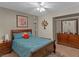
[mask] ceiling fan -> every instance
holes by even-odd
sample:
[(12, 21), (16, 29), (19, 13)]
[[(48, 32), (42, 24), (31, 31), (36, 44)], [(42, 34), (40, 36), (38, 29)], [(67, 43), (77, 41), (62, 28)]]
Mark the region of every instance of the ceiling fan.
[(38, 5), (40, 6), (36, 8), (37, 11), (42, 12), (46, 10), (44, 6), (44, 2), (42, 2)]
[(39, 2), (35, 3), (37, 2), (32, 2), (31, 5), (34, 6), (35, 10), (40, 11), (38, 12), (43, 12), (52, 7), (49, 5), (49, 2)]

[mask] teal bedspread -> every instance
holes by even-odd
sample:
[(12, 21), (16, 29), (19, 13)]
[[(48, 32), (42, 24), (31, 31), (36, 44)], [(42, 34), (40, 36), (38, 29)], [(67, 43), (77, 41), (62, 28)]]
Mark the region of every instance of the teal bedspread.
[(23, 57), (27, 57), (31, 56), (31, 52), (32, 53), (43, 47), (48, 44), (52, 42), (51, 40), (38, 37), (33, 36), (28, 39), (20, 38), (22, 39), (14, 39), (13, 42), (12, 48), (19, 56)]

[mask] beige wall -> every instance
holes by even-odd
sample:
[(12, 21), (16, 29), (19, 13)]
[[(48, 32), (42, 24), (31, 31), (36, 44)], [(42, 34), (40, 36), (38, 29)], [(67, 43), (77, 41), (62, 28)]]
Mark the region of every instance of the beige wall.
[(33, 34), (36, 34), (34, 32), (35, 30), (34, 25), (35, 27), (34, 22), (35, 18), (37, 21), (37, 17), (36, 17), (32, 15), (19, 12), (10, 10), (9, 9), (1, 8), (0, 9), (0, 39), (1, 39), (3, 34), (7, 34), (8, 33), (9, 34), (11, 29), (17, 29), (16, 24), (16, 15), (19, 15), (28, 16), (28, 25), (29, 27), (27, 28), (31, 28), (33, 31), (32, 30)]
[[(39, 19), (38, 22), (38, 36), (46, 38), (51, 38), (53, 41), (53, 27), (51, 26), (53, 26), (52, 22), (53, 24), (52, 17), (51, 15), (47, 15), (45, 16), (41, 16), (37, 19)], [(46, 29), (43, 28), (41, 24), (44, 19), (48, 22), (48, 27), (47, 25)]]

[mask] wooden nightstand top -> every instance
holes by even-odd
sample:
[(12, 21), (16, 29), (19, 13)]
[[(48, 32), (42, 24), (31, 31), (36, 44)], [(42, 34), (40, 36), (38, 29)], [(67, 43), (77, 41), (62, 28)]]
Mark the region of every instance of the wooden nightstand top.
[(3, 40), (1, 38), (0, 43), (3, 43)]

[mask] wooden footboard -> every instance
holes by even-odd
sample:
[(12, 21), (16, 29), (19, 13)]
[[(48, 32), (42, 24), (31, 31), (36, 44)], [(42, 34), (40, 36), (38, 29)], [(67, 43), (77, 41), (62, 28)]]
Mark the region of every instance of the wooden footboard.
[(41, 57), (46, 56), (52, 53), (53, 51), (55, 54), (55, 42), (53, 42), (49, 44), (40, 49), (39, 50), (32, 53), (31, 57)]

